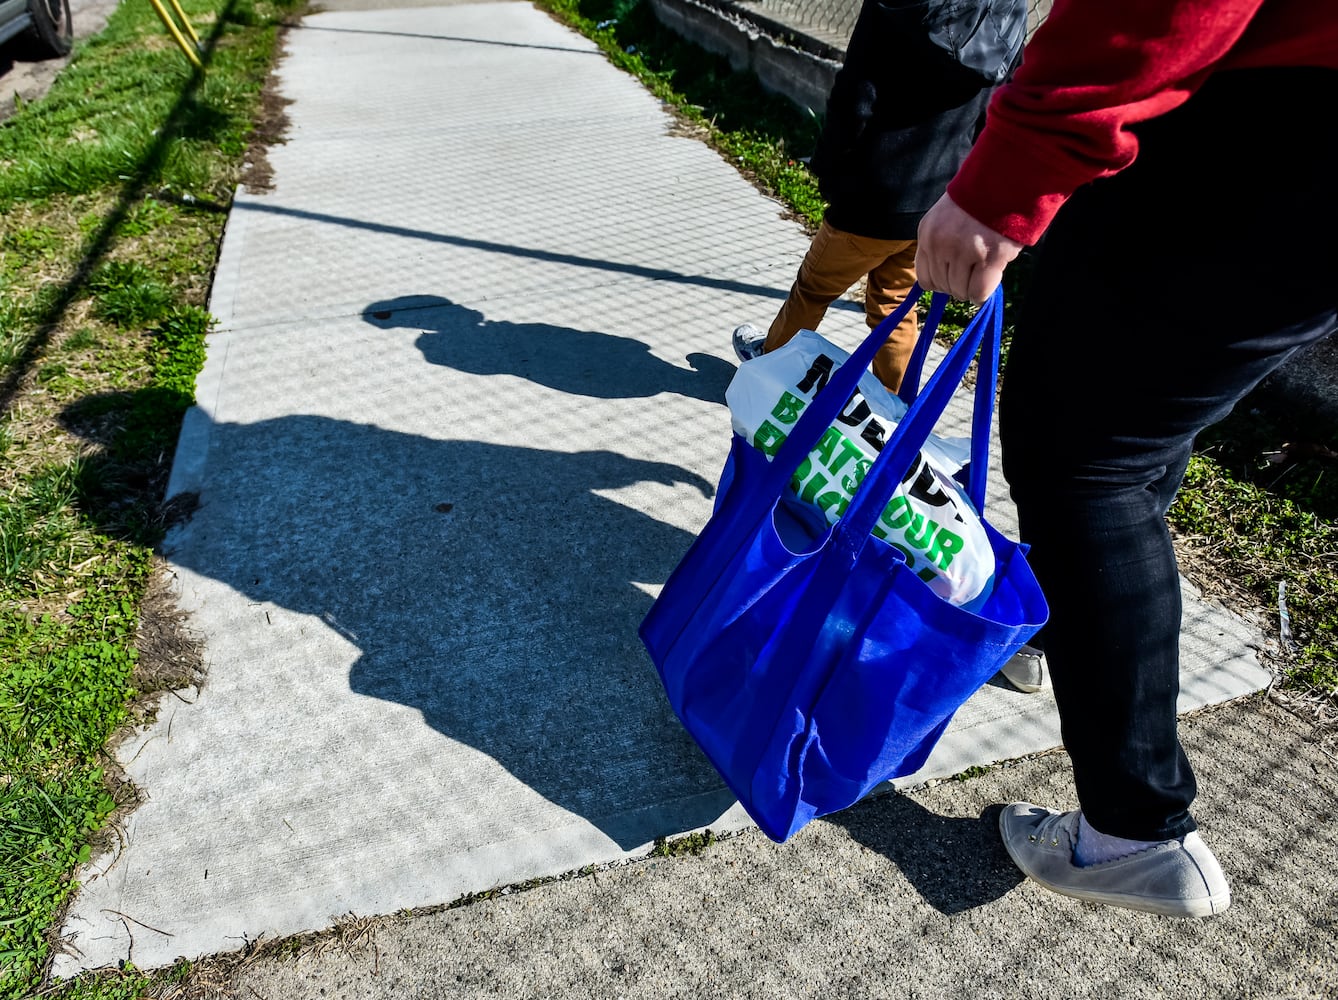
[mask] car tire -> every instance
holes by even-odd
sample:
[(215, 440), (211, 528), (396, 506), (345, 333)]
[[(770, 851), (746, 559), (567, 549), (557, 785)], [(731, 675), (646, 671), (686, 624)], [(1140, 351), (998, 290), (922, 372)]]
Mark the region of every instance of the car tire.
[(28, 54), (36, 58), (52, 58), (68, 54), (72, 45), (72, 22), (69, 0), (30, 0), (29, 9), (33, 23), (23, 41)]

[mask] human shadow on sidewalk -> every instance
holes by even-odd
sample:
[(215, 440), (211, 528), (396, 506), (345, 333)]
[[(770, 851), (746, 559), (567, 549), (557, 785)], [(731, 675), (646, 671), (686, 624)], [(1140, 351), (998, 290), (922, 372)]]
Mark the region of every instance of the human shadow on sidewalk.
[(656, 357), (644, 343), (629, 337), (544, 324), (527, 324), (488, 320), (481, 312), (437, 295), (403, 296), (370, 304), (362, 313), (365, 320), (384, 329), (422, 329), (416, 345), (428, 362), (471, 374), (486, 375), (511, 374), (568, 394), (600, 398), (640, 398), (670, 392), (710, 402), (723, 402), (725, 389), (736, 368), (732, 363), (701, 352), (687, 355), (690, 371)]
[(855, 841), (891, 860), (926, 901), (942, 914), (953, 915), (981, 906), (1000, 898), (1025, 879), (1010, 859), (1000, 840), (998, 825), (1000, 806), (991, 806), (979, 819), (938, 816), (903, 794), (889, 793), (869, 799), (825, 819), (845, 829)]
[[(603, 451), (563, 452), (421, 436), (321, 416), (298, 415), (245, 424), (217, 423), (209, 427), (208, 472), (194, 517), (164, 543), (170, 562), (224, 583), (250, 600), (320, 619), (358, 649), (347, 682), (354, 693), (411, 707), (430, 728), (491, 758), (524, 785), (563, 809), (586, 819), (624, 849), (715, 821), (732, 800), (676, 722), (636, 632), (653, 599), (641, 586), (663, 581), (693, 539), (688, 532), (598, 493), (648, 483), (689, 488), (710, 497), (713, 484), (674, 465)], [(330, 659), (264, 647), (265, 635), (248, 629), (240, 613), (238, 640), (320, 679)], [(431, 774), (467, 817), (493, 794), (487, 787), (471, 787), (444, 765)], [(88, 429), (93, 422), (76, 412), (67, 416), (67, 427)]]

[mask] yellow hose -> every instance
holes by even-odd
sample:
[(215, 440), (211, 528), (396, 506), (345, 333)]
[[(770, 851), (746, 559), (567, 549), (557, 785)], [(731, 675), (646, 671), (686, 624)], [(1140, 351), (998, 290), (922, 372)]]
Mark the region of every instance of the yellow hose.
[(195, 43), (188, 41), (171, 15), (164, 6), (161, 0), (149, 0), (154, 9), (188, 60), (199, 70), (203, 72), (204, 68), (197, 51), (198, 39), (181, 9), (178, 0), (171, 0), (172, 5), (180, 16)]
[(198, 36), (181, 6), (179, 0), (170, 0), (172, 8), (180, 22), (195, 45), (197, 50), (200, 43)]

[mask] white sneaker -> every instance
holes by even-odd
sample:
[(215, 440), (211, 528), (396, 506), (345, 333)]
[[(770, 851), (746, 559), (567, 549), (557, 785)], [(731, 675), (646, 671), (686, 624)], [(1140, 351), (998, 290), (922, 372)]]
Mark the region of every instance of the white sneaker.
[(1230, 904), (1230, 888), (1215, 857), (1196, 832), (1112, 861), (1081, 867), (1074, 862), (1073, 850), (1077, 842), (1080, 811), (1060, 813), (1028, 803), (1016, 803), (1004, 808), (999, 821), (1002, 840), (1014, 862), (1026, 875), (1052, 891), (1083, 900), (1170, 916), (1204, 917), (1224, 911)]
[(732, 335), (733, 348), (736, 355), (741, 362), (751, 360), (762, 355), (766, 338), (766, 334), (751, 324), (745, 323), (735, 328)]
[(1044, 652), (1029, 645), (1024, 645), (1001, 669), (1001, 674), (1018, 690), (1027, 693), (1039, 692), (1045, 685), (1047, 673)]

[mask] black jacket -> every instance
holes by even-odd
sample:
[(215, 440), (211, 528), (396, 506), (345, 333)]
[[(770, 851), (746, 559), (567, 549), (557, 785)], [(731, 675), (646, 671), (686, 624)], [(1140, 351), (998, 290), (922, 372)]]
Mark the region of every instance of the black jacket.
[(825, 218), (836, 228), (862, 236), (890, 240), (914, 239), (920, 218), (938, 200), (966, 156), (983, 123), (986, 106), (994, 89), (976, 74), (962, 68), (926, 40), (917, 15), (927, 4), (895, 0), (865, 0), (828, 100), (826, 120), (810, 164), (829, 207)]

